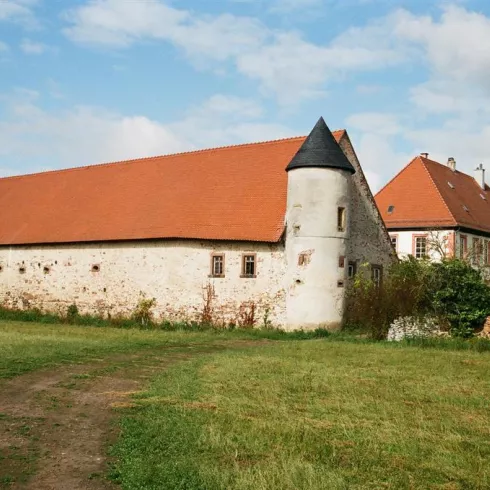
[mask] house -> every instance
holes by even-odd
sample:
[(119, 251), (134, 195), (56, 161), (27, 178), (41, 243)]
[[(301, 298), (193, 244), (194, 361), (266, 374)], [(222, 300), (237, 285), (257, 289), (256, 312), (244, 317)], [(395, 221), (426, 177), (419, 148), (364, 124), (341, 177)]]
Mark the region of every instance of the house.
[(212, 313), (214, 321), (260, 323), (265, 320), (285, 329), (337, 327), (342, 320), (346, 282), (358, 269), (360, 264), (369, 264), (369, 272), (375, 281), (380, 281), (384, 270), (395, 257), (391, 243), (346, 131), (331, 132), (321, 118), (308, 137), (299, 137), (20, 176), (0, 178), (0, 302), (11, 307), (36, 307), (46, 311), (66, 310), (69, 305), (76, 304), (80, 311), (105, 315), (130, 315), (141, 297), (157, 298), (156, 314), (171, 320), (185, 320)]
[(416, 157), (377, 194), (375, 198), (391, 237), (392, 242), (400, 256), (412, 255), (417, 258), (428, 257), (434, 260), (440, 260), (444, 257), (468, 258), (475, 266), (485, 267), (490, 265), (490, 188), (485, 182), (485, 169), (481, 163), (475, 170), (473, 177), (458, 170), (455, 158), (449, 158), (446, 165), (431, 160), (426, 152)]

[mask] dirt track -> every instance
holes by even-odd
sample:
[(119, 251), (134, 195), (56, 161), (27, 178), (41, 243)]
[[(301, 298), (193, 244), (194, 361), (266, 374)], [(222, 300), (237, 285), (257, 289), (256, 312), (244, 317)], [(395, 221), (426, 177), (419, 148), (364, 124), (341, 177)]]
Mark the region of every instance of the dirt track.
[(37, 371), (6, 381), (0, 381), (0, 488), (43, 490), (89, 490), (119, 488), (106, 479), (108, 470), (107, 449), (117, 436), (117, 424), (113, 423), (118, 414), (117, 407), (123, 407), (129, 403), (131, 394), (144, 388), (150, 377), (174, 363), (221, 349), (243, 347), (258, 342), (234, 342), (218, 345), (207, 345), (184, 348), (165, 348), (103, 359), (95, 359), (88, 363), (69, 365), (50, 370)]

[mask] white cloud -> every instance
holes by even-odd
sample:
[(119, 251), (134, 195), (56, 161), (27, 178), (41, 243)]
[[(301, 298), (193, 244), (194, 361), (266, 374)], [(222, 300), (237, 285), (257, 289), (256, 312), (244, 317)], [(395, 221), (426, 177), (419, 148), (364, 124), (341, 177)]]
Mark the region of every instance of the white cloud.
[[(282, 103), (290, 103), (299, 99), (318, 95), (323, 92), (327, 81), (353, 71), (372, 70), (399, 63), (404, 60), (405, 54), (386, 43), (378, 47), (361, 39), (360, 32), (355, 30), (332, 40), (329, 44), (317, 45), (306, 40), (298, 33), (293, 31), (277, 31), (269, 28), (256, 19), (225, 14), (214, 16), (205, 16), (168, 6), (161, 0), (149, 2), (122, 2), (118, 0), (91, 0), (81, 6), (64, 13), (63, 17), (70, 25), (63, 31), (73, 42), (117, 48), (125, 48), (137, 42), (148, 40), (169, 42), (183, 51), (190, 59), (201, 64), (231, 61), (240, 73), (258, 81), (263, 91), (275, 94)], [(377, 24), (369, 27), (370, 36), (381, 39), (380, 28)], [(353, 44), (352, 36), (359, 38), (359, 42)]]
[(37, 42), (34, 42), (28, 39), (23, 39), (20, 45), (20, 49), (26, 54), (33, 55), (39, 55), (44, 53), (48, 48), (45, 44)]
[(10, 48), (9, 47), (6, 43), (0, 41), (0, 53), (9, 51)]
[(6, 1), (0, 1), (0, 21), (7, 21), (20, 23), (28, 27), (33, 27), (37, 25), (37, 22), (34, 15), (33, 8), (38, 2), (38, 0), (8, 0)]
[(254, 101), (222, 95), (215, 95), (177, 121), (170, 124), (164, 124), (141, 115), (123, 115), (97, 107), (78, 106), (66, 111), (48, 112), (40, 106), (40, 93), (26, 89), (18, 89), (15, 93), (0, 98), (8, 115), (0, 124), (0, 173), (11, 174), (129, 159), (208, 147), (271, 139), (291, 135), (291, 130), (282, 126), (265, 122), (261, 118), (262, 110)]

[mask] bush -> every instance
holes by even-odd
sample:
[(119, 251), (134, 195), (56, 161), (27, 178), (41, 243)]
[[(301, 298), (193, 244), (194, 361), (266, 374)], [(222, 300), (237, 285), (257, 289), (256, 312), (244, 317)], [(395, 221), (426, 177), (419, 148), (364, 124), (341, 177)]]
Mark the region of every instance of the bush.
[(481, 273), (465, 262), (454, 259), (445, 260), (440, 263), (431, 263), (427, 261), (419, 261), (411, 257), (392, 266), (380, 287), (376, 286), (361, 269), (348, 290), (345, 323), (362, 329), (374, 339), (385, 339), (390, 325), (399, 317), (424, 317), (428, 316), (437, 318), (440, 326), (448, 326), (453, 336), (468, 337), (472, 336), (475, 330), (482, 326), (486, 317), (490, 315), (490, 289), (485, 283)]
[(134, 321), (144, 327), (150, 326), (153, 322), (153, 313), (151, 310), (155, 307), (157, 303), (155, 298), (149, 298), (141, 297), (133, 313), (133, 317)]

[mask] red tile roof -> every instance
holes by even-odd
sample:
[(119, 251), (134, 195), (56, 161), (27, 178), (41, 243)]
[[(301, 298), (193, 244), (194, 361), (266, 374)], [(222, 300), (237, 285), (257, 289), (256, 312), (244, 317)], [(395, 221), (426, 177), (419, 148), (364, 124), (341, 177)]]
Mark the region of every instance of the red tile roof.
[[(167, 238), (178, 238), (277, 242), (283, 233), (286, 207), (287, 175), (285, 169), (304, 141), (305, 136), (275, 141), (242, 145), (41, 173), (0, 179), (0, 245), (8, 245)], [(334, 136), (338, 142), (346, 131), (335, 131)]]
[[(376, 195), (375, 199), (388, 229), (432, 228), (451, 227), (463, 227), (479, 231), (490, 232), (490, 189), (487, 185), (484, 191), (473, 177), (459, 171), (453, 171), (447, 166), (431, 160), (422, 156), (417, 156)], [(389, 213), (389, 206), (394, 206), (393, 211)]]

